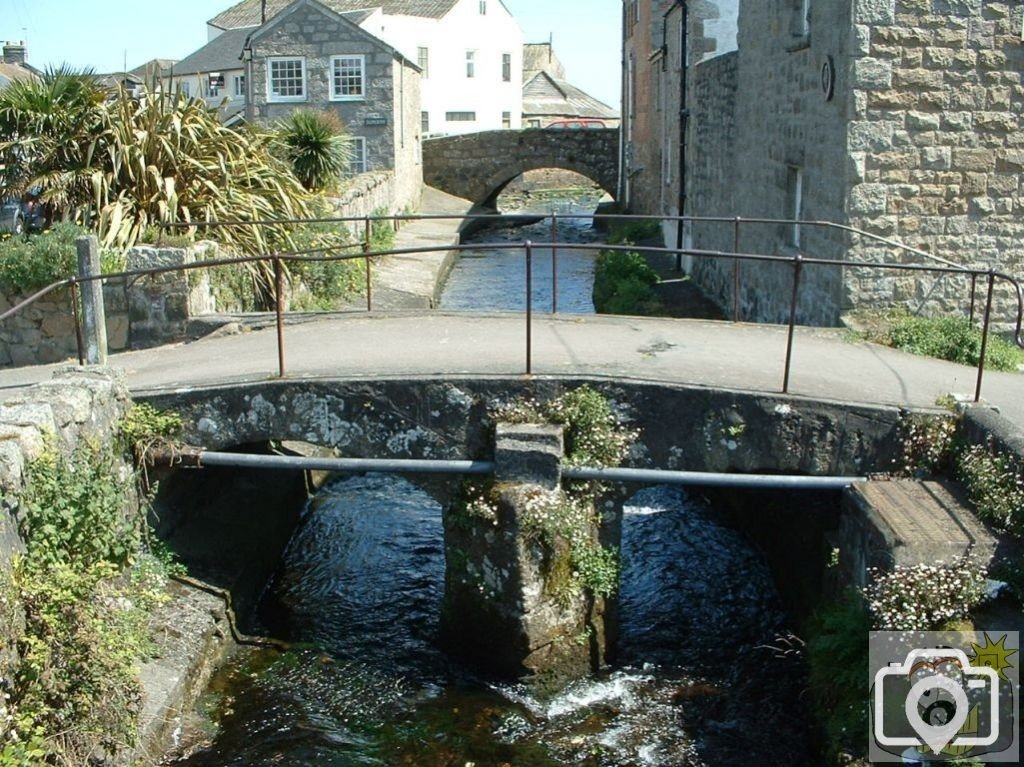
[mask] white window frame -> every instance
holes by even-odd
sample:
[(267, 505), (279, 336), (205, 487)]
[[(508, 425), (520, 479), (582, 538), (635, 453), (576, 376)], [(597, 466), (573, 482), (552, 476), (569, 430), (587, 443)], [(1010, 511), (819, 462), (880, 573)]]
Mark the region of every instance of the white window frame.
[(430, 49), (426, 46), (417, 46), (417, 64), (421, 70), (421, 79), (429, 79), (429, 69)]
[(502, 53), (502, 82), (512, 82), (512, 53)]
[[(366, 97), (367, 83), (366, 73), (365, 54), (339, 54), (331, 57), (329, 73), (330, 87), (330, 101), (364, 101)], [(338, 70), (338, 66), (343, 66), (342, 61), (358, 62), (360, 94), (346, 94), (338, 91), (338, 80), (341, 76)]]
[(487, 15), (487, 0), (479, 0), (479, 15)]
[[(787, 205), (786, 218), (797, 221), (801, 220), (803, 216), (803, 192), (804, 183), (803, 170), (800, 166), (792, 165), (787, 165), (787, 179), (786, 183)], [(793, 223), (788, 226), (787, 239), (787, 244), (795, 248), (801, 248), (801, 224)]]
[[(267, 101), (274, 103), (291, 103), (304, 102), (308, 100), (307, 70), (305, 57), (287, 56), (278, 56), (276, 57), (267, 57), (266, 62)], [(301, 95), (281, 95), (275, 92), (274, 87), (273, 64), (282, 62), (299, 62), (301, 69)]]
[(245, 83), (245, 74), (237, 75), (237, 74), (232, 77), (232, 93), (235, 98), (240, 97), (244, 98), (246, 96)]
[(475, 79), (476, 49), (472, 50), (466, 50), (465, 54), (466, 74), (467, 79)]
[(179, 80), (178, 86), (185, 98), (191, 98), (191, 84), (189, 80)]
[(348, 164), (347, 175), (352, 176), (367, 172), (367, 163), (366, 144), (365, 137), (359, 136), (350, 136), (348, 140), (352, 145), (352, 154)]

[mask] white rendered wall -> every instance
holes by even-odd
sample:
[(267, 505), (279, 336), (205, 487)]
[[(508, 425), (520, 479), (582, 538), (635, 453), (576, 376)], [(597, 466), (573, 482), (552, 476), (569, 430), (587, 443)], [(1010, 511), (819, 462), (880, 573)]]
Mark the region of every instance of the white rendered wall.
[[(429, 67), (426, 78), (421, 81), (421, 109), (429, 113), (429, 134), (455, 134), (502, 128), (502, 112), (510, 113), (511, 128), (521, 128), (522, 98), (522, 33), (514, 19), (499, 0), (487, 0), (487, 14), (480, 14), (480, 0), (461, 0), (444, 19), (436, 20), (415, 17), (375, 15), (362, 24), (363, 28), (393, 46), (414, 63), (418, 63), (418, 47), (429, 48)], [(445, 115), (450, 112), (474, 112), (477, 120), (448, 122)], [(475, 50), (475, 77), (466, 77), (466, 50)], [(502, 79), (502, 54), (511, 54), (511, 74), (508, 82)]]

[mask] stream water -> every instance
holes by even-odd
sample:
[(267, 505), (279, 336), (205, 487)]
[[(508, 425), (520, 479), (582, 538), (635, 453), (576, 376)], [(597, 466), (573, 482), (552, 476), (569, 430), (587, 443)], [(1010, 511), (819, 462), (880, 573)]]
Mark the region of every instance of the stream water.
[(236, 655), (214, 680), (206, 707), (214, 727), (207, 743), (179, 763), (190, 765), (421, 765), (425, 767), (582, 766), (810, 765), (799, 706), (799, 674), (770, 648), (786, 624), (761, 556), (736, 533), (716, 523), (707, 504), (668, 487), (646, 489), (631, 499), (624, 514), (620, 663), (549, 697), (521, 685), (500, 685), (467, 673), (435, 649), (444, 580), (441, 509), (428, 495), (399, 477), (369, 475), (329, 484), (308, 505), (280, 569), (264, 597), (261, 616), (269, 633), (302, 644), (292, 651), (246, 650)]
[[(464, 250), (447, 279), (440, 303), (441, 309), (487, 311), (524, 311), (525, 305), (526, 267), (524, 249), (496, 250), (483, 248)], [(571, 246), (557, 248), (558, 311), (562, 313), (590, 314), (594, 312), (592, 298), (595, 252), (571, 248), (572, 243), (589, 243), (599, 241), (600, 235), (587, 219), (564, 218), (558, 221), (557, 240)], [(538, 223), (515, 227), (488, 227), (465, 237), (465, 243), (552, 242), (552, 227), (549, 219)], [(535, 248), (533, 255), (533, 309), (540, 312), (551, 312), (553, 275), (551, 248)], [(555, 214), (591, 214), (599, 201), (595, 196), (590, 198), (527, 203), (517, 206), (509, 212), (537, 215)]]

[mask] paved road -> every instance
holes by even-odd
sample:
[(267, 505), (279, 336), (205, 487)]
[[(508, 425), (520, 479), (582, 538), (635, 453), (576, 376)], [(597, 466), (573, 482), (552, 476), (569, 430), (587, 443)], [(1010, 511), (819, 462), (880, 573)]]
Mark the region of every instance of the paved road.
[[(696, 320), (539, 315), (533, 323), (533, 375), (578, 375), (663, 381), (719, 388), (781, 392), (786, 339), (785, 327)], [(525, 373), (525, 324), (523, 316), (419, 313), (354, 314), (287, 326), (285, 338), (288, 377), (369, 378), (419, 376), (465, 376), (520, 375)], [(792, 395), (875, 404), (928, 407), (947, 392), (973, 397), (976, 370), (956, 364), (914, 356), (872, 344), (848, 341), (842, 330), (802, 328), (796, 333), (790, 389)], [(131, 390), (141, 392), (266, 379), (277, 375), (276, 333), (270, 328), (153, 349), (112, 355), (110, 364), (126, 369)], [(986, 373), (983, 398), (1024, 429), (1024, 374)], [(51, 377), (54, 365), (0, 371), (0, 396), (22, 385)]]

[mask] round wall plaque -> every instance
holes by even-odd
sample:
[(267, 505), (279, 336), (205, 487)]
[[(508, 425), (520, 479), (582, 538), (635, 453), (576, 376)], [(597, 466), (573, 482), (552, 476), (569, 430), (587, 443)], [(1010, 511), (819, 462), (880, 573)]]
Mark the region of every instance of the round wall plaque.
[(821, 88), (827, 102), (832, 100), (834, 94), (835, 80), (835, 66), (833, 56), (827, 56), (821, 67)]

